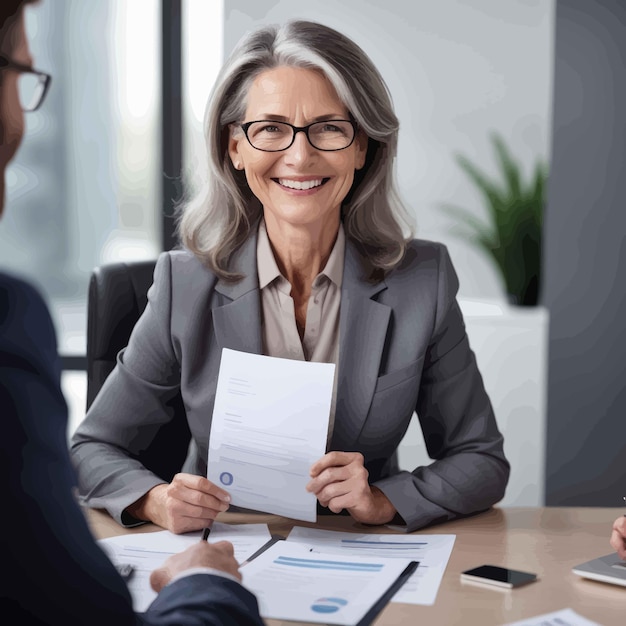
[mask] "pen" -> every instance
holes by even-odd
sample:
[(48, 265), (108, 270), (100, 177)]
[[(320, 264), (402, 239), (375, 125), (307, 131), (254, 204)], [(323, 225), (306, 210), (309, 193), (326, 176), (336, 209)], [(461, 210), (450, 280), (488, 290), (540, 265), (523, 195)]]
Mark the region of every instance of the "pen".
[(118, 564), (120, 565), (115, 565), (116, 569), (122, 578), (126, 581), (130, 580), (134, 572), (134, 566), (130, 564)]
[(202, 541), (207, 541), (211, 531), (211, 526), (208, 526), (204, 528), (202, 537)]
[[(626, 503), (626, 496), (623, 496), (623, 499)], [(626, 517), (626, 513), (625, 512), (624, 517)]]

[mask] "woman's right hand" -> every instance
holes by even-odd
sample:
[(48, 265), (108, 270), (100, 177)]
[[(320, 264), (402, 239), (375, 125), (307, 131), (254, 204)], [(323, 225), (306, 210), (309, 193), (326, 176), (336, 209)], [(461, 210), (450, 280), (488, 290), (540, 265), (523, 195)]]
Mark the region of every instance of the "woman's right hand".
[(139, 500), (127, 508), (127, 512), (136, 519), (152, 522), (174, 533), (179, 534), (202, 529), (209, 525), (220, 512), (224, 512), (229, 508), (230, 494), (217, 486), (206, 478), (192, 474), (180, 473), (175, 475), (171, 483), (158, 485), (153, 488)]

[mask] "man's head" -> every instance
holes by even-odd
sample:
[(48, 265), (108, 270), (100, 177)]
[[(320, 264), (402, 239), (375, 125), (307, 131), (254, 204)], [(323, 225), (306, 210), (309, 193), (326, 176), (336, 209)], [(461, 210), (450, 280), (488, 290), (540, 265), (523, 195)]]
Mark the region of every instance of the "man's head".
[[(19, 98), (18, 86), (19, 72), (0, 62), (0, 215), (4, 205), (5, 169), (15, 154), (21, 141), (24, 130), (24, 122), (23, 113)], [(0, 4), (0, 57), (22, 65), (33, 66), (24, 26), (23, 10), (24, 6), (37, 0), (3, 0)]]

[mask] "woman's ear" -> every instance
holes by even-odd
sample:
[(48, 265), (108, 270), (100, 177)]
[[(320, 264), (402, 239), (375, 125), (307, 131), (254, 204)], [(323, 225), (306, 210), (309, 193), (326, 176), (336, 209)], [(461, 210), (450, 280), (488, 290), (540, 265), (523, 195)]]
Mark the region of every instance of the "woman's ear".
[(369, 143), (368, 137), (360, 128), (355, 139), (356, 147), (357, 151), (356, 156), (356, 170), (361, 170), (364, 166), (366, 161), (367, 151)]
[(243, 161), (242, 156), (240, 153), (240, 142), (244, 135), (240, 128), (230, 123), (228, 130), (228, 150), (230, 158), (234, 168), (238, 170), (243, 169)]

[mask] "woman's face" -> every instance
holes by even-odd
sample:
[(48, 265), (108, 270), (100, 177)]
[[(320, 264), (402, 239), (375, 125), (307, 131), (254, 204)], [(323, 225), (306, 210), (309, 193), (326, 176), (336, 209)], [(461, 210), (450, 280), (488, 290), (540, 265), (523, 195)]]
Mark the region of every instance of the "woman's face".
[[(265, 218), (298, 226), (321, 224), (338, 218), (341, 204), (353, 184), (355, 170), (364, 167), (368, 139), (360, 132), (348, 148), (331, 152), (318, 150), (311, 145), (303, 132), (297, 133), (293, 144), (286, 150), (279, 152), (263, 152), (251, 146), (241, 129), (235, 128), (230, 134), (229, 153), (235, 168), (244, 170), (249, 187), (263, 205)], [(296, 126), (305, 126), (313, 122), (329, 119), (349, 119), (348, 111), (337, 95), (331, 83), (318, 71), (303, 68), (279, 67), (260, 74), (252, 84), (247, 96), (247, 105), (244, 122), (260, 120), (284, 121)], [(293, 189), (304, 180), (320, 183), (309, 189)]]

